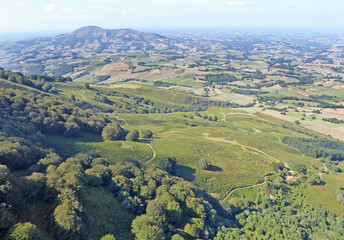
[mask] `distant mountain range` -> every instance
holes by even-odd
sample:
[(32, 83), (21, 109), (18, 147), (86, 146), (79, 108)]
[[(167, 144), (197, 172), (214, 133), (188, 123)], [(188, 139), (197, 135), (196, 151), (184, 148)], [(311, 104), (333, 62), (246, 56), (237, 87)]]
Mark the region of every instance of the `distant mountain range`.
[(86, 59), (90, 59), (106, 57), (106, 54), (127, 53), (138, 53), (161, 52), (167, 51), (176, 52), (178, 48), (172, 39), (157, 34), (145, 33), (130, 29), (105, 29), (94, 26), (86, 26), (69, 33), (47, 38), (37, 38), (19, 41), (11, 43), (0, 43), (0, 66), (12, 70), (21, 71), (27, 74), (63, 74), (67, 71), (68, 66), (63, 66), (62, 71), (54, 71), (56, 64), (65, 64)]

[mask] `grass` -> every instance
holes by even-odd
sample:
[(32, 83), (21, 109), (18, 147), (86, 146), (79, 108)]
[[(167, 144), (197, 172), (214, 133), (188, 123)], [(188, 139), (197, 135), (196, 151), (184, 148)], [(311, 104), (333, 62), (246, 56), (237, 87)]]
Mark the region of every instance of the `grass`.
[[(194, 112), (162, 114), (148, 114), (106, 113), (110, 119), (120, 118), (121, 126), (129, 130), (137, 129), (140, 131), (146, 129), (153, 130), (154, 138), (150, 139), (150, 144), (156, 152), (156, 157), (148, 166), (155, 166), (159, 160), (165, 157), (176, 157), (178, 164), (176, 171), (178, 176), (194, 183), (219, 199), (223, 199), (230, 190), (239, 187), (253, 185), (261, 181), (265, 175), (272, 172), (271, 163), (277, 161), (288, 163), (295, 161), (305, 164), (312, 171), (316, 172), (311, 166), (321, 167), (321, 163), (315, 159), (304, 156), (298, 151), (280, 142), (284, 136), (307, 137), (312, 136), (325, 137), (323, 135), (294, 124), (295, 119), (302, 118), (302, 113), (289, 112), (287, 117), (269, 109), (262, 113), (262, 108), (254, 108), (238, 110), (213, 107), (204, 112), (200, 112), (200, 115), (217, 116), (218, 122), (196, 117)], [(79, 151), (95, 151), (112, 162), (122, 161), (126, 158), (131, 158), (144, 163), (152, 157), (152, 151), (145, 142), (109, 141), (104, 142), (98, 135), (85, 134), (78, 138), (70, 139), (54, 136), (48, 137), (48, 143), (56, 148), (63, 156), (68, 157)], [(170, 91), (166, 89), (140, 84), (124, 84), (119, 88), (111, 88), (103, 86), (91, 86), (106, 92), (115, 91), (152, 100), (156, 104), (185, 106), (185, 98), (189, 95)], [(310, 186), (305, 190), (306, 202), (311, 206), (319, 204), (330, 210), (341, 209), (333, 195), (337, 187), (341, 182), (342, 174), (325, 176), (327, 184), (318, 187)], [(72, 92), (79, 99), (84, 97), (93, 104), (93, 91), (83, 89), (80, 84), (60, 84), (62, 91), (58, 96), (67, 99)], [(238, 190), (228, 199), (233, 202), (237, 197), (244, 196), (249, 199), (255, 199), (260, 187)], [(198, 167), (199, 158), (208, 158), (212, 164), (212, 168), (208, 170), (203, 170)], [(119, 99), (109, 96), (110, 100), (125, 104), (133, 104), (130, 99)], [(291, 105), (292, 101), (279, 104), (279, 107)], [(320, 120), (311, 121), (317, 123), (327, 124)], [(325, 192), (327, 196), (321, 196), (320, 192)], [(274, 114), (276, 118), (267, 114)], [(281, 94), (273, 91), (272, 94)]]
[(152, 156), (152, 151), (145, 143), (141, 142), (119, 141), (103, 141), (99, 136), (92, 134), (84, 134), (77, 138), (65, 138), (61, 136), (56, 136), (56, 135), (48, 137), (48, 144), (52, 147), (54, 147), (59, 154), (64, 157), (70, 157), (74, 155), (79, 152), (93, 152), (97, 153), (108, 160), (111, 163), (122, 161), (128, 158), (136, 160), (140, 162), (144, 161)]

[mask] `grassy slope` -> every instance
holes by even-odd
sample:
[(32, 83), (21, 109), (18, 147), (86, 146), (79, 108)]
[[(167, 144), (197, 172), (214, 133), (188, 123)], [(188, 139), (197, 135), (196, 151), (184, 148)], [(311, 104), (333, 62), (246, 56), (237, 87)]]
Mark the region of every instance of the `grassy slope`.
[[(318, 160), (303, 156), (296, 150), (280, 142), (282, 136), (289, 136), (310, 137), (304, 133), (323, 136), (320, 134), (285, 121), (260, 113), (254, 114), (230, 109), (212, 108), (201, 115), (217, 116), (220, 121), (216, 122), (195, 117), (193, 113), (152, 114), (145, 115), (129, 114), (122, 113), (118, 114), (111, 113), (107, 114), (110, 119), (119, 119), (123, 127), (129, 130), (136, 129), (140, 130), (149, 129), (153, 131), (155, 137), (149, 141), (156, 153), (156, 157), (150, 164), (155, 165), (160, 158), (167, 157), (176, 157), (179, 165), (177, 174), (182, 177), (195, 183), (205, 189), (215, 197), (222, 198), (233, 188), (252, 185), (262, 181), (265, 175), (273, 170), (269, 167), (273, 161), (280, 161), (284, 163), (295, 161), (306, 164), (309, 170), (312, 164), (321, 169), (321, 164)], [(67, 148), (71, 149), (76, 148), (86, 151), (93, 150), (98, 152), (112, 161), (119, 161), (125, 158), (132, 158), (144, 163), (152, 157), (152, 151), (145, 142), (104, 142), (98, 137), (87, 135), (75, 140), (60, 139), (52, 136), (49, 141), (63, 150)], [(333, 211), (341, 214), (344, 210), (344, 206), (337, 203), (334, 193), (343, 180), (331, 173), (325, 177), (327, 184), (320, 187), (310, 187), (305, 191), (307, 203), (314, 206), (320, 204)], [(132, 95), (141, 96), (159, 103), (167, 105), (175, 93), (145, 85), (139, 85), (139, 88), (114, 88), (98, 87), (105, 91), (117, 91)], [(211, 171), (200, 170), (197, 163), (200, 158), (208, 158), (214, 167)], [(175, 97), (174, 102), (181, 103), (185, 93)], [(242, 190), (252, 195), (256, 188)], [(71, 89), (59, 94), (63, 96)], [(318, 193), (327, 192), (325, 196)], [(233, 197), (242, 192), (238, 191)]]

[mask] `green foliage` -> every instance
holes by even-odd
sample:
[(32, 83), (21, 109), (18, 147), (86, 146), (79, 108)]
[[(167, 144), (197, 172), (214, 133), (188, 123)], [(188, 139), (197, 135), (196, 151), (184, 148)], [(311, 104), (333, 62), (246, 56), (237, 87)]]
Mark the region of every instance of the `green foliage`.
[(169, 158), (164, 158), (159, 161), (157, 165), (157, 166), (163, 170), (168, 172), (172, 174), (175, 172), (175, 168), (177, 164), (177, 162), (175, 158), (167, 157)]
[(285, 137), (281, 140), (285, 143), (300, 150), (304, 154), (311, 157), (318, 158), (329, 158), (334, 161), (340, 161), (344, 160), (344, 143), (339, 141), (324, 139), (317, 139), (301, 138), (289, 137)]
[(10, 230), (8, 239), (11, 240), (42, 240), (44, 239), (42, 234), (41, 232), (36, 226), (29, 222), (25, 223), (19, 223), (14, 225)]
[(104, 236), (99, 240), (116, 240), (114, 236), (112, 234), (108, 234)]
[(303, 164), (295, 162), (291, 162), (293, 163), (290, 163), (290, 167), (291, 169), (300, 173), (306, 173), (307, 171), (307, 167)]
[(137, 240), (164, 240), (165, 238), (163, 229), (160, 227), (158, 222), (157, 222), (151, 217), (147, 215), (142, 215), (136, 218), (135, 218), (132, 224), (132, 232), (134, 233)]
[(54, 211), (54, 225), (53, 227), (56, 238), (57, 237), (60, 239), (81, 239), (83, 234), (85, 234), (84, 230), (84, 226), (82, 220), (78, 215), (74, 208), (71, 205), (67, 204), (60, 204), (62, 205), (58, 205)]
[(121, 127), (118, 123), (112, 123), (114, 124), (110, 124), (105, 127), (102, 132), (102, 136), (104, 140), (114, 141), (115, 140), (122, 140), (125, 138), (126, 134), (126, 130), (122, 128)]
[(176, 234), (172, 236), (171, 240), (184, 240), (185, 238), (178, 234)]
[(126, 139), (126, 140), (131, 141), (138, 141), (139, 137), (140, 137), (139, 133), (137, 129), (135, 129), (131, 131), (127, 134)]
[(208, 170), (211, 165), (210, 161), (207, 159), (203, 158), (198, 161), (198, 165), (201, 169), (206, 170)]
[(146, 213), (147, 215), (152, 217), (158, 222), (162, 224), (165, 224), (167, 219), (166, 212), (166, 210), (163, 204), (160, 202), (156, 200), (153, 200), (149, 202), (146, 209)]
[(142, 130), (140, 134), (141, 137), (144, 138), (152, 138), (153, 134), (154, 133), (150, 130), (146, 129), (144, 130)]
[(272, 165), (272, 169), (276, 172), (281, 171), (284, 169), (284, 164), (280, 162), (274, 162), (270, 165)]
[[(11, 207), (4, 203), (1, 203), (0, 206), (0, 232), (4, 233), (5, 232), (15, 223), (15, 217), (11, 211)], [(1, 233), (0, 236), (2, 235)]]
[(205, 76), (205, 80), (206, 80), (208, 85), (210, 85), (214, 83), (220, 85), (226, 85), (231, 82), (237, 81), (238, 80), (235, 76), (227, 74), (209, 74)]

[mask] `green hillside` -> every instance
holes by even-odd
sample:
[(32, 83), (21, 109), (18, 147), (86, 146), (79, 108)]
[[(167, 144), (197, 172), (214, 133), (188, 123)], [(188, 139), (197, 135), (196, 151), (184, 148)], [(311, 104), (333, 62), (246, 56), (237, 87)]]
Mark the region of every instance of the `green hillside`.
[[(344, 207), (341, 201), (343, 176), (342, 169), (343, 165), (335, 159), (316, 158), (302, 154), (302, 149), (283, 143), (285, 138), (308, 139), (312, 143), (321, 138), (332, 142), (332, 138), (289, 122), (261, 113), (249, 113), (243, 105), (173, 91), (142, 84), (124, 84), (119, 86), (104, 86), (73, 83), (64, 78), (26, 77), (20, 74), (2, 70), (0, 109), (0, 147), (0, 238), (5, 239), (16, 239), (17, 234), (26, 234), (29, 239), (99, 239), (109, 233), (117, 239), (303, 239), (339, 239), (343, 236), (342, 215)], [(137, 139), (133, 137), (136, 129), (141, 136)], [(322, 144), (321, 148), (329, 152), (329, 146)]]

